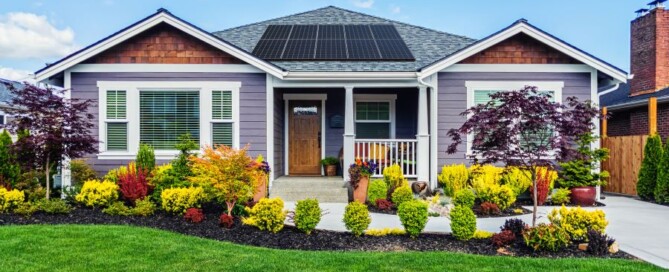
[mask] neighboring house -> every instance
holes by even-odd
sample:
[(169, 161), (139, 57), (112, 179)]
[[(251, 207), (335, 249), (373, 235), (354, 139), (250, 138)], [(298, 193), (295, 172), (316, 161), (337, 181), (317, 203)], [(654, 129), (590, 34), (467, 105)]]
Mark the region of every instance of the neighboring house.
[(20, 89), (23, 88), (23, 84), (19, 82), (14, 81), (0, 78), (0, 132), (2, 131), (2, 127), (9, 121), (9, 117), (6, 113), (7, 109), (12, 108), (11, 103), (10, 105), (12, 96), (6, 84), (10, 84), (14, 86), (14, 88)]
[(601, 105), (606, 107), (610, 117), (607, 121), (608, 125), (607, 136), (645, 135), (649, 133), (650, 128), (649, 121), (649, 98), (657, 99), (656, 105), (657, 131), (664, 140), (669, 136), (669, 11), (660, 6), (649, 11), (641, 10), (638, 18), (631, 22), (631, 78), (629, 84), (622, 84), (607, 91), (603, 91), (600, 99)]
[(98, 105), (90, 109), (98, 126), (91, 132), (100, 140), (100, 154), (91, 154), (89, 162), (101, 173), (134, 159), (140, 142), (153, 144), (158, 160), (164, 161), (175, 157), (174, 145), (181, 134), (190, 133), (202, 144), (226, 144), (235, 147), (248, 146), (251, 155), (264, 154), (273, 169), (272, 180), (287, 175), (321, 175), (320, 159), (326, 156), (342, 156), (345, 167), (357, 157), (376, 160), (384, 167), (393, 163), (401, 164), (407, 177), (435, 185), (442, 165), (466, 162), (467, 147), (464, 143), (456, 154), (447, 154), (447, 130), (461, 126), (465, 118), (459, 114), (476, 103), (484, 102), (491, 91), (516, 90), (530, 84), (552, 93), (559, 101), (571, 96), (598, 101), (597, 89), (626, 82), (627, 73), (521, 20), (483, 39), (478, 40), (346, 10), (331, 6), (315, 10), (212, 33), (207, 32), (175, 16), (164, 9), (36, 72), (37, 80), (70, 89), (67, 96), (98, 100)]

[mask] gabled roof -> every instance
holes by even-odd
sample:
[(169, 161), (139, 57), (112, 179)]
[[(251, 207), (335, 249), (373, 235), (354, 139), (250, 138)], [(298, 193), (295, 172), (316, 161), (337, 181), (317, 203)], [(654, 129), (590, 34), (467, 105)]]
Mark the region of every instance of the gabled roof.
[(650, 97), (657, 97), (659, 101), (669, 101), (669, 88), (662, 89), (655, 92), (641, 95), (634, 96), (630, 96), (630, 88), (629, 84), (620, 84), (618, 88), (608, 93), (604, 94), (600, 96), (600, 102), (601, 106), (605, 106), (611, 109), (617, 109), (637, 107), (644, 107)]
[(10, 93), (9, 89), (6, 85), (6, 84), (10, 84), (14, 86), (14, 87), (18, 89), (23, 88), (24, 85), (22, 83), (10, 80), (0, 78), (0, 107), (3, 107), (8, 106), (12, 98), (12, 94)]
[(360, 13), (332, 6), (260, 22), (212, 33), (248, 52), (252, 52), (255, 46), (260, 39), (268, 25), (279, 24), (388, 24), (394, 25), (416, 59), (415, 61), (272, 61), (272, 63), (292, 72), (328, 72), (332, 71), (341, 72), (371, 71), (378, 72), (414, 72), (420, 68), (455, 52), (475, 42), (475, 39), (452, 34)]
[(165, 9), (161, 8), (155, 13), (105, 38), (65, 57), (58, 61), (49, 65), (39, 70), (34, 74), (38, 82), (49, 78), (81, 62), (134, 36), (159, 24), (164, 23), (168, 24), (197, 38), (235, 57), (268, 73), (280, 77), (285, 72), (275, 65), (258, 58), (234, 45), (227, 42), (172, 14)]

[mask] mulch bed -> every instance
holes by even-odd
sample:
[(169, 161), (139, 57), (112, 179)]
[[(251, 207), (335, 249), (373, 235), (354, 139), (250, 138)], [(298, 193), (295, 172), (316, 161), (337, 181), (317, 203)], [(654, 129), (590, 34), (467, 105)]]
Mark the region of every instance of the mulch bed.
[[(573, 203), (564, 204), (564, 206), (569, 207), (602, 207), (607, 206), (603, 203), (598, 201), (596, 201), (594, 206), (582, 206), (571, 204)], [(515, 204), (526, 206), (533, 206), (533, 204), (532, 200), (518, 200)], [(554, 204), (549, 201), (545, 201), (547, 202), (543, 205), (539, 205), (541, 206), (556, 207), (560, 207), (563, 205), (561, 204)]]
[[(193, 236), (247, 245), (281, 249), (312, 250), (326, 250), (349, 251), (355, 250), (370, 251), (445, 251), (487, 255), (499, 255), (489, 239), (473, 240), (464, 242), (457, 240), (449, 234), (437, 234), (429, 233), (421, 234), (416, 240), (406, 236), (392, 236), (378, 237), (366, 236), (356, 237), (349, 233), (318, 230), (309, 235), (300, 232), (292, 226), (287, 226), (277, 234), (261, 231), (253, 227), (242, 225), (238, 220), (232, 229), (226, 229), (219, 227), (219, 212), (205, 210), (206, 220), (199, 224), (188, 223), (182, 217), (170, 215), (160, 211), (150, 217), (127, 217), (107, 215), (98, 210), (82, 208), (75, 208), (70, 214), (62, 215), (52, 215), (41, 213), (36, 213), (30, 217), (8, 214), (0, 214), (0, 225), (57, 224), (132, 225), (160, 229)], [(519, 245), (507, 249), (510, 253), (516, 256), (545, 257), (593, 257), (584, 252), (577, 250), (576, 245), (572, 245), (566, 250), (557, 253), (547, 252), (535, 252), (523, 246)], [(634, 258), (630, 255), (621, 251), (615, 254), (605, 257), (616, 258)]]
[[(495, 214), (487, 214), (482, 212), (479, 205), (476, 205), (473, 209), (474, 212), (477, 218), (487, 218), (506, 217), (523, 215), (532, 213), (532, 211), (521, 206), (517, 204), (514, 204), (513, 206), (499, 213)], [(522, 210), (522, 213), (517, 213), (513, 210), (515, 210), (518, 209)]]

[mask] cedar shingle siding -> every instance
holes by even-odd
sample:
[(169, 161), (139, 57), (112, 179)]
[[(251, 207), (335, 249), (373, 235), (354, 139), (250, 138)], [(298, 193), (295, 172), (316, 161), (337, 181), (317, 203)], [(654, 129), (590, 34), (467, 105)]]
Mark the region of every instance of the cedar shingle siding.
[(460, 63), (473, 64), (576, 64), (581, 63), (576, 60), (522, 33), (514, 36), (470, 57)]

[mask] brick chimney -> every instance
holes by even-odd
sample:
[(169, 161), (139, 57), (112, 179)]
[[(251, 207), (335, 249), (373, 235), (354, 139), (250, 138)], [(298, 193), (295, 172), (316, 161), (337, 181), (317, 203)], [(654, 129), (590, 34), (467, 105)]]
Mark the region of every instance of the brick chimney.
[(631, 22), (631, 73), (635, 76), (630, 82), (630, 96), (651, 93), (669, 86), (669, 12), (662, 7), (658, 7), (637, 18)]

